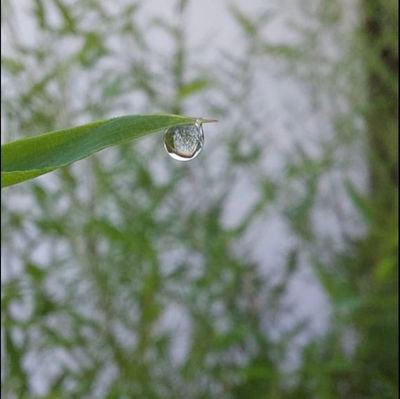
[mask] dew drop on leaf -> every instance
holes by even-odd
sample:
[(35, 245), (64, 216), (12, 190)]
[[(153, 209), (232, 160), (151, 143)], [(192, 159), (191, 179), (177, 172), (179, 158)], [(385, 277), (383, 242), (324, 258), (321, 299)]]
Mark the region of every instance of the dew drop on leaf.
[(180, 161), (188, 161), (194, 159), (202, 150), (204, 143), (204, 134), (201, 122), (197, 121), (196, 123), (176, 126), (167, 129), (164, 136), (164, 145), (167, 152), (173, 159)]

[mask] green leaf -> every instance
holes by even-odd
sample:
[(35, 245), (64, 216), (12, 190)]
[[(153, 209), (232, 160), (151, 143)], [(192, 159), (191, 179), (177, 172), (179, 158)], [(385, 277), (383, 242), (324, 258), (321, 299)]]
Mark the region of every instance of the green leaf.
[(368, 202), (367, 197), (360, 193), (360, 192), (350, 180), (346, 179), (344, 183), (344, 187), (349, 197), (349, 198), (353, 205), (362, 217), (365, 223), (370, 224), (372, 219), (372, 210)]
[(195, 118), (176, 115), (137, 115), (135, 116), (124, 116), (111, 119), (98, 121), (77, 127), (51, 132), (36, 136), (26, 138), (5, 144), (1, 147), (1, 188), (13, 185), (36, 177), (73, 163), (107, 147), (145, 136), (176, 125), (185, 124), (194, 122)]
[(211, 81), (206, 79), (196, 79), (183, 85), (180, 89), (178, 95), (180, 99), (182, 99), (188, 97), (201, 91), (205, 89), (211, 85)]
[(71, 15), (69, 10), (68, 8), (62, 1), (58, 0), (54, 0), (54, 3), (57, 8), (62, 16), (62, 17), (64, 21), (64, 28), (65, 32), (69, 32), (72, 33), (76, 31), (76, 22), (72, 15)]
[(24, 70), (24, 65), (20, 62), (14, 59), (7, 57), (2, 57), (1, 60), (1, 64), (4, 69), (4, 71), (6, 71), (12, 74), (16, 75)]
[(247, 35), (254, 37), (257, 33), (257, 27), (255, 23), (238, 8), (234, 5), (231, 9), (232, 14), (236, 21)]

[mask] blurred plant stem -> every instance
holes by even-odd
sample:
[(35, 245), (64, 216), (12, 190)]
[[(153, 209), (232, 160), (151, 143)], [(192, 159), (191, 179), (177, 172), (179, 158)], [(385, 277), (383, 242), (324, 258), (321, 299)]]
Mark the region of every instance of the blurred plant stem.
[[(392, 0), (363, 0), (365, 44), (372, 49), (370, 57), (366, 60), (369, 108), (366, 117), (366, 126), (368, 147), (369, 191), (371, 215), (368, 234), (364, 242), (360, 244), (359, 254), (364, 283), (361, 295), (366, 298), (364, 305), (354, 317), (362, 337), (357, 353), (358, 362), (370, 365), (357, 376), (358, 397), (371, 397), (376, 391), (387, 392), (387, 386), (391, 381), (398, 386), (398, 365), (396, 365), (398, 350), (398, 321), (395, 315), (398, 310), (397, 292), (398, 284), (398, 267), (397, 262), (398, 240), (397, 236), (398, 220), (398, 44), (392, 33), (398, 26), (398, 12)], [(386, 341), (384, 345), (378, 344), (384, 336)]]

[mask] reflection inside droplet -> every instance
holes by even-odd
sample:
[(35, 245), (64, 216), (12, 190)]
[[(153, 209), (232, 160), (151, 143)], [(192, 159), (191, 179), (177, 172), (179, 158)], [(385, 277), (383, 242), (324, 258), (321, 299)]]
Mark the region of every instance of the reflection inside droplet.
[(202, 150), (204, 143), (204, 134), (201, 122), (195, 122), (197, 123), (172, 127), (166, 130), (164, 137), (164, 146), (169, 155), (174, 159), (180, 161), (186, 161), (194, 159)]

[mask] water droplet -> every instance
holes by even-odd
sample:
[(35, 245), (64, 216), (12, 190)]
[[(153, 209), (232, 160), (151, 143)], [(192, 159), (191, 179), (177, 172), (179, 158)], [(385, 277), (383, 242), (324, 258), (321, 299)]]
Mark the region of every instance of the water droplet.
[(204, 134), (201, 122), (197, 121), (193, 124), (189, 124), (172, 127), (166, 130), (164, 137), (164, 146), (169, 155), (174, 159), (180, 161), (188, 161), (194, 159), (202, 150), (204, 143)]

